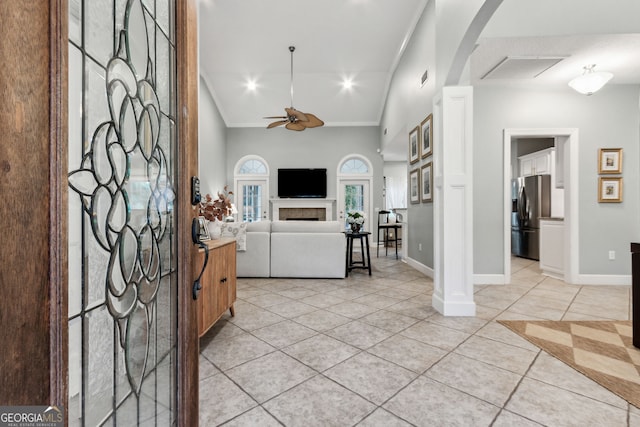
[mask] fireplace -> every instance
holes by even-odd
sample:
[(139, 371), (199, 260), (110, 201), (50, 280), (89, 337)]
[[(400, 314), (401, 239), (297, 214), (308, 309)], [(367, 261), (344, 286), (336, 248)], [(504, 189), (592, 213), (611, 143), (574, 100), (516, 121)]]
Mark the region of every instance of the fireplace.
[(330, 199), (304, 199), (293, 198), (291, 199), (271, 199), (273, 220), (302, 220), (325, 221), (333, 220), (333, 206), (334, 200)]

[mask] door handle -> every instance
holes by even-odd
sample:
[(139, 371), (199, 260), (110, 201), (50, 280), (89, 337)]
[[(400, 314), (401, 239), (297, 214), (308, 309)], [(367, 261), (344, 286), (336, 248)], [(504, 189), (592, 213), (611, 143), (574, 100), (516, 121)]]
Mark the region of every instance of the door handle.
[(207, 245), (200, 240), (200, 223), (198, 218), (193, 218), (192, 223), (192, 239), (194, 243), (204, 250), (205, 255), (203, 265), (201, 271), (196, 279), (193, 284), (192, 293), (193, 299), (197, 300), (200, 291), (202, 287), (201, 283), (201, 279), (204, 272), (206, 268), (208, 261), (209, 253), (209, 249)]

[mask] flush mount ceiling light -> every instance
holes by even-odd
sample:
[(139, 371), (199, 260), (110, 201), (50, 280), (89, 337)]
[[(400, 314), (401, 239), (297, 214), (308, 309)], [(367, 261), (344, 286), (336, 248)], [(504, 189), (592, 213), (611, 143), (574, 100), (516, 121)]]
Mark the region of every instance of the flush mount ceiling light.
[(613, 74), (609, 72), (598, 72), (594, 71), (595, 64), (583, 66), (584, 70), (582, 75), (571, 80), (568, 84), (569, 86), (581, 94), (590, 95), (601, 89), (613, 76)]
[(306, 113), (296, 110), (293, 106), (293, 54), (295, 50), (295, 46), (289, 46), (289, 50), (291, 54), (291, 108), (285, 108), (286, 116), (275, 116), (265, 117), (265, 119), (281, 119), (271, 123), (266, 127), (269, 129), (284, 125), (288, 130), (302, 131), (308, 128), (323, 126), (324, 122), (312, 114)]

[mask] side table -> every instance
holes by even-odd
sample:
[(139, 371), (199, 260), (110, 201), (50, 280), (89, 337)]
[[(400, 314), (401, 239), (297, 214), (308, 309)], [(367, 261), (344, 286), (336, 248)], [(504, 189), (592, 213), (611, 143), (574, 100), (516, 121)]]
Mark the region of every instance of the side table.
[[(372, 233), (363, 231), (358, 232), (346, 231), (345, 234), (347, 240), (346, 257), (346, 269), (345, 276), (348, 276), (348, 273), (354, 269), (359, 268), (368, 270), (369, 275), (371, 275), (370, 250), (369, 249), (369, 235)], [(353, 261), (353, 248), (355, 239), (359, 239), (361, 248), (362, 260), (360, 261)], [(364, 252), (366, 247), (366, 253)]]

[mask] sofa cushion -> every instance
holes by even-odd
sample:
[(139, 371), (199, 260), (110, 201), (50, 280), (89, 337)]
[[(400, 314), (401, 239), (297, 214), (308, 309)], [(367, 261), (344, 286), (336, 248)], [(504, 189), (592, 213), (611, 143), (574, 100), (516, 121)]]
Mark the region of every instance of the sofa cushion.
[(270, 232), (271, 230), (271, 221), (269, 220), (260, 220), (262, 221), (251, 222), (247, 223), (247, 226), (246, 231), (249, 232)]
[(274, 233), (278, 232), (297, 233), (338, 233), (344, 231), (344, 225), (339, 221), (299, 221), (294, 220), (290, 221), (272, 221), (271, 231)]
[(236, 240), (237, 251), (246, 251), (247, 247), (246, 238), (246, 234), (247, 222), (221, 222), (222, 237), (234, 237)]

